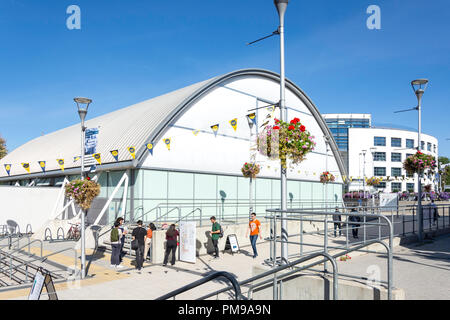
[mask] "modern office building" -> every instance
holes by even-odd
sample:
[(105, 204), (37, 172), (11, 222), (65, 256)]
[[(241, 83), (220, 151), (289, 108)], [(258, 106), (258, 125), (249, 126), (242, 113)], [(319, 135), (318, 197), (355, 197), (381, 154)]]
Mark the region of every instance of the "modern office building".
[(348, 131), (349, 128), (367, 128), (371, 127), (371, 114), (324, 114), (323, 116), (335, 140), (342, 158), (347, 171), (347, 173), (349, 168), (348, 149), (349, 146)]
[[(182, 217), (192, 213), (205, 216), (226, 214), (244, 217), (248, 215), (249, 193), (249, 180), (242, 176), (241, 167), (255, 151), (255, 140), (264, 122), (279, 116), (279, 110), (266, 107), (279, 102), (279, 74), (255, 68), (228, 73), (92, 119), (86, 121), (87, 128), (98, 128), (96, 153), (100, 154), (95, 172), (90, 173), (91, 177), (97, 176), (102, 189), (96, 205), (89, 212), (91, 222), (99, 220), (109, 224), (119, 214), (124, 213), (127, 220), (145, 216), (148, 222), (170, 211)], [(343, 181), (346, 172), (337, 147), (332, 140), (327, 154), (324, 136), (331, 134), (319, 111), (303, 91), (291, 81), (286, 82), (286, 100), (289, 118), (298, 117), (315, 138), (317, 145), (300, 165), (289, 167), (287, 171), (289, 201), (296, 203), (304, 202), (341, 201)], [(75, 125), (36, 138), (17, 148), (0, 161), (0, 189), (17, 185), (30, 188), (61, 186), (65, 178), (72, 180), (80, 176), (80, 124)], [(258, 153), (255, 160), (263, 167), (253, 184), (253, 198), (256, 202), (255, 210), (263, 215), (266, 207), (280, 207), (280, 165), (278, 160), (270, 160)], [(27, 221), (21, 219), (22, 230), (27, 223), (37, 224), (50, 218), (48, 212), (35, 212)], [(326, 187), (320, 181), (319, 175), (328, 169), (338, 179)], [(256, 125), (250, 126), (248, 115), (254, 112)], [(78, 118), (75, 103), (73, 107), (74, 120)], [(89, 108), (95, 108), (95, 96), (94, 101)], [(7, 173), (4, 165), (10, 165)], [(106, 201), (112, 197), (112, 202)]]
[[(418, 191), (418, 185), (417, 176), (409, 176), (403, 168), (403, 161), (409, 156), (416, 152), (418, 135), (416, 131), (392, 128), (376, 127), (372, 126), (372, 119), (370, 114), (324, 114), (323, 116), (335, 138), (341, 153), (347, 152), (343, 154), (344, 161), (348, 164), (349, 183), (349, 191), (363, 190), (365, 185), (364, 178), (379, 177), (384, 180), (376, 189), (383, 192)], [(433, 155), (437, 160), (438, 156), (438, 141), (435, 137), (421, 133), (421, 148), (422, 152)], [(423, 185), (431, 184), (433, 189), (437, 189), (437, 180), (435, 174), (423, 177)], [(366, 186), (366, 191), (372, 188)]]

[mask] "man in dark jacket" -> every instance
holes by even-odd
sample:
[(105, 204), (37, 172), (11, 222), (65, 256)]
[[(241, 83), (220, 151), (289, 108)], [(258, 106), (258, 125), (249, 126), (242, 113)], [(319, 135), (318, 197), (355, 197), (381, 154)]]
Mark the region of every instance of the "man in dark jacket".
[[(359, 222), (361, 222), (361, 220), (360, 216), (353, 216), (353, 215), (349, 217), (349, 220), (355, 223), (351, 224), (352, 228), (352, 232), (353, 238), (358, 239)], [(350, 211), (357, 213), (357, 209), (355, 208), (354, 208)]]
[(138, 227), (133, 230), (132, 235), (132, 240), (137, 240), (138, 246), (136, 250), (136, 267), (139, 272), (142, 268), (143, 264), (143, 260), (145, 243), (147, 232), (142, 226), (143, 224), (142, 220), (137, 221)]

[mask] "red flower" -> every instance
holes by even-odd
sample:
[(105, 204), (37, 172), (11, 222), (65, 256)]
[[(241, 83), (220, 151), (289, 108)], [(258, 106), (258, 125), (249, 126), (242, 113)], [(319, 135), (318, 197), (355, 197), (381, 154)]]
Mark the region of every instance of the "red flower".
[(281, 128), (279, 126), (275, 126), (274, 125), (273, 130), (278, 130)]
[(289, 122), (292, 124), (296, 124), (296, 121), (294, 119)]
[(293, 122), (296, 123), (300, 122), (300, 119), (299, 118), (295, 118), (291, 121), (295, 121)]
[(280, 121), (279, 119), (275, 118), (274, 120), (277, 125)]
[(300, 129), (303, 133), (306, 129), (307, 128), (303, 125), (302, 126), (301, 124)]
[(295, 128), (295, 127), (291, 125), (291, 126), (288, 127), (288, 130), (294, 130)]
[(89, 177), (86, 178), (88, 181), (92, 179)]

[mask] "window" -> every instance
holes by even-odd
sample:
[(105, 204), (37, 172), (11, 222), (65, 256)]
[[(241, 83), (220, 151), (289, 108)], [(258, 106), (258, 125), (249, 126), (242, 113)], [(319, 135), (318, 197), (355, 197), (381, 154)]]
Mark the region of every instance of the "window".
[(378, 189), (382, 189), (386, 188), (386, 182), (381, 182), (376, 186), (374, 187)]
[(393, 192), (397, 192), (401, 191), (402, 184), (400, 183), (396, 183), (392, 182), (391, 185), (391, 191)]
[(396, 177), (400, 177), (402, 174), (402, 169), (400, 168), (391, 168), (391, 176)]
[(411, 178), (415, 177), (414, 176), (414, 174), (406, 172), (406, 177)]
[(433, 148), (433, 152), (436, 153), (436, 146), (434, 143)]
[(374, 146), (386, 146), (386, 138), (384, 137), (374, 137)]
[(427, 150), (431, 152), (432, 150), (432, 144), (428, 142), (427, 145)]
[(406, 154), (406, 158), (407, 158), (411, 156), (413, 156), (413, 154)]
[(391, 138), (391, 146), (394, 147), (401, 147), (401, 138)]
[(402, 160), (401, 153), (391, 153), (391, 162), (401, 162)]
[(384, 152), (375, 152), (374, 155), (374, 161), (386, 161), (386, 153)]
[(425, 148), (425, 142), (423, 141), (421, 141), (421, 150), (424, 150)]
[(412, 149), (414, 149), (414, 140), (412, 139), (406, 139), (406, 147)]
[(377, 176), (386, 176), (386, 168), (384, 167), (374, 167), (374, 175)]
[(414, 192), (414, 183), (407, 183), (406, 186), (406, 190), (407, 188), (408, 192)]

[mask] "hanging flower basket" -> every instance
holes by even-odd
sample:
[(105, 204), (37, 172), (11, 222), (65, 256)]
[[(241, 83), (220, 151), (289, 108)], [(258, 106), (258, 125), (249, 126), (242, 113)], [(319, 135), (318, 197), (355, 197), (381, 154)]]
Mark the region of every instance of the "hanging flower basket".
[(85, 210), (89, 209), (94, 198), (100, 194), (100, 185), (92, 180), (88, 177), (82, 181), (80, 179), (72, 181), (65, 186), (65, 193), (66, 197), (71, 198), (75, 201), (78, 206)]
[(403, 163), (403, 168), (408, 172), (406, 173), (412, 174), (420, 172), (424, 172), (426, 170), (433, 170), (437, 167), (435, 158), (433, 156), (425, 154), (419, 151), (417, 151), (417, 153), (405, 159)]
[(253, 163), (245, 163), (241, 169), (241, 171), (244, 177), (249, 178), (254, 178), (259, 174), (260, 170), (260, 165)]
[(331, 172), (326, 171), (322, 173), (320, 177), (320, 182), (324, 184), (326, 184), (330, 182), (334, 182), (335, 180), (335, 176), (330, 173)]
[(275, 125), (267, 125), (264, 129), (258, 136), (257, 145), (258, 143), (258, 151), (263, 155), (273, 159), (280, 159), (282, 167), (286, 168), (287, 159), (291, 160), (293, 164), (297, 164), (303, 161), (308, 153), (313, 150), (316, 144), (314, 141), (314, 136), (311, 136), (304, 125), (302, 125), (299, 118), (294, 118), (288, 123), (275, 119)]
[(381, 183), (381, 179), (376, 177), (372, 177), (367, 179), (367, 185), (372, 186), (377, 186)]

